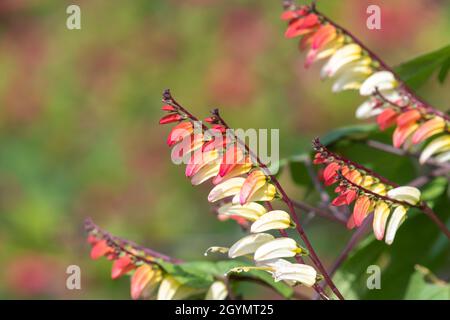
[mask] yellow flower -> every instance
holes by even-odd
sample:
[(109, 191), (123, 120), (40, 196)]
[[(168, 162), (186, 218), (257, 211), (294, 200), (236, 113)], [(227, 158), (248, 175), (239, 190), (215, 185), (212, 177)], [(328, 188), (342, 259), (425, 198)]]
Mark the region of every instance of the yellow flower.
[(280, 210), (274, 210), (265, 214), (257, 219), (251, 226), (251, 232), (254, 233), (262, 232), (270, 230), (279, 229), (285, 229), (291, 227), (291, 222), (290, 215), (284, 211)]
[[(264, 185), (264, 186), (259, 189), (252, 195), (250, 197), (247, 201), (247, 202), (258, 201), (269, 201), (273, 200), (276, 194), (276, 189), (274, 185), (268, 182)], [(240, 194), (236, 194), (232, 201), (233, 204), (239, 204), (240, 202)]]
[(224, 205), (218, 209), (218, 214), (228, 216), (238, 216), (250, 221), (254, 221), (256, 220), (267, 212), (265, 207), (255, 202), (250, 202), (244, 205), (236, 204), (234, 205), (230, 203)]
[(214, 202), (227, 197), (232, 196), (233, 196), (240, 193), (241, 188), (245, 181), (245, 178), (240, 177), (236, 177), (225, 181), (215, 186), (210, 192), (208, 196), (208, 201), (210, 202)]
[(361, 51), (362, 51), (360, 46), (356, 44), (348, 44), (337, 50), (335, 53), (334, 53), (323, 67), (321, 71), (321, 78), (331, 77), (335, 75), (339, 70), (347, 64), (359, 59), (361, 56)]

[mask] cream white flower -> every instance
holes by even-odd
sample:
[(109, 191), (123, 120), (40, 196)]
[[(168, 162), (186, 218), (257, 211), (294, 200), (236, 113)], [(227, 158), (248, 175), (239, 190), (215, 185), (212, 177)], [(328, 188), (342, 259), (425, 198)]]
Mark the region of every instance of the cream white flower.
[(205, 300), (223, 300), (227, 297), (228, 293), (227, 287), (226, 286), (224, 282), (220, 281), (215, 281), (210, 287), (205, 297)]
[(239, 194), (241, 188), (244, 182), (245, 182), (245, 178), (240, 177), (236, 177), (225, 181), (215, 186), (210, 192), (208, 196), (208, 201), (210, 202), (214, 202), (227, 197), (232, 196)]
[(358, 119), (366, 119), (370, 118), (379, 114), (383, 111), (383, 109), (378, 107), (376, 108), (377, 104), (377, 101), (371, 99), (371, 100), (365, 102), (360, 105), (357, 109), (355, 115)]
[(361, 57), (361, 51), (362, 51), (360, 46), (356, 44), (347, 44), (336, 51), (322, 68), (321, 71), (321, 78), (331, 77), (335, 75), (341, 68), (347, 64), (357, 60)]
[(168, 275), (164, 277), (164, 278), (160, 285), (157, 295), (157, 300), (180, 300), (185, 299), (193, 294), (197, 294), (203, 290), (201, 289), (194, 288), (183, 286), (172, 276)]
[[(276, 258), (278, 259), (265, 260), (257, 262), (256, 261), (256, 265), (259, 267), (266, 268), (265, 271), (269, 272), (272, 276), (274, 276), (274, 272), (279, 268), (283, 266), (287, 266), (292, 265), (292, 263), (286, 260), (281, 258)], [(295, 281), (285, 280), (283, 281), (290, 286), (294, 286), (296, 283)]]
[(373, 72), (373, 69), (369, 66), (372, 62), (371, 58), (367, 57), (363, 58), (361, 58), (357, 60), (347, 64), (340, 69), (336, 74), (337, 76), (347, 73), (356, 73), (365, 74), (367, 79), (367, 77)]
[(387, 71), (378, 71), (372, 75), (364, 81), (360, 88), (360, 94), (364, 96), (372, 95), (377, 89), (380, 91), (394, 89), (397, 85), (397, 83), (394, 76), (391, 72)]
[(399, 201), (403, 201), (409, 204), (413, 205), (417, 204), (420, 200), (421, 192), (416, 188), (408, 186), (402, 186), (390, 190), (388, 191), (387, 196), (391, 198)]
[(441, 163), (450, 162), (450, 151), (446, 151), (448, 152), (444, 152), (436, 156), (434, 159), (436, 162)]
[(429, 158), (433, 156), (434, 154), (443, 152), (448, 151), (450, 150), (450, 136), (448, 135), (444, 135), (433, 140), (425, 147), (420, 156), (419, 162), (422, 164), (426, 162)]
[(373, 228), (375, 236), (378, 240), (379, 240), (383, 239), (385, 231), (386, 224), (390, 213), (390, 208), (388, 204), (383, 201), (379, 201), (376, 206), (374, 211)]
[(262, 245), (273, 240), (274, 238), (272, 235), (264, 233), (259, 233), (257, 234), (252, 234), (245, 237), (236, 242), (228, 251), (228, 255), (230, 258), (234, 258), (245, 255), (253, 253)]
[(291, 221), (290, 216), (287, 212), (280, 210), (274, 210), (269, 212), (268, 212), (262, 216), (251, 225), (250, 231), (253, 233), (263, 232), (265, 231), (277, 229), (285, 229), (291, 227)]
[(238, 216), (250, 221), (254, 221), (256, 220), (267, 212), (265, 207), (255, 202), (250, 202), (244, 205), (236, 204), (235, 205), (231, 204), (227, 204), (223, 206), (218, 209), (218, 214), (228, 216)]
[(263, 244), (255, 251), (254, 256), (254, 260), (257, 261), (270, 260), (278, 258), (288, 257), (292, 257), (302, 252), (302, 250), (293, 239), (284, 237), (278, 238)]
[(171, 300), (174, 296), (176, 292), (179, 288), (181, 284), (177, 281), (171, 276), (166, 276), (161, 283), (158, 291), (157, 298), (159, 300)]
[(389, 221), (388, 227), (387, 228), (385, 240), (386, 244), (391, 245), (393, 242), (397, 231), (403, 221), (405, 220), (406, 216), (407, 209), (406, 208), (402, 206), (398, 206), (394, 211)]
[(345, 73), (344, 73), (340, 76), (338, 78), (334, 83), (332, 87), (332, 91), (335, 92), (339, 92), (347, 90), (358, 90), (365, 79), (366, 75), (361, 73), (353, 72), (347, 72)]
[(280, 258), (274, 258), (276, 259), (264, 260), (260, 261), (256, 261), (256, 265), (262, 267), (268, 267), (270, 272), (274, 272), (277, 267), (285, 265), (291, 265), (292, 263), (287, 260)]
[(306, 286), (310, 287), (314, 285), (316, 281), (317, 273), (315, 269), (311, 266), (304, 264), (283, 264), (285, 265), (280, 265), (276, 267), (274, 274), (274, 281), (282, 281), (280, 280), (288, 281), (294, 281), (302, 284)]

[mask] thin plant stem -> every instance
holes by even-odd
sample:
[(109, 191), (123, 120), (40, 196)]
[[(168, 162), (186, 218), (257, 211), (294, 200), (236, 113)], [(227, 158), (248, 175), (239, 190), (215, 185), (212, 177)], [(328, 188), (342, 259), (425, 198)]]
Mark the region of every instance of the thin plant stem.
[[(311, 244), (303, 228), (300, 223), (299, 219), (294, 207), (293, 203), (284, 190), (276, 177), (272, 175), (268, 167), (260, 160), (258, 156), (254, 154), (246, 144), (236, 137), (236, 139), (245, 149), (251, 157), (256, 160), (261, 169), (268, 175), (271, 181), (275, 186), (281, 195), (282, 199), (288, 207), (297, 230), (300, 236), (308, 250), (309, 250), (311, 259), (316, 266), (323, 275), (325, 280), (328, 284), (331, 289), (337, 297), (341, 300), (345, 299), (344, 298), (329, 276), (327, 272)], [(226, 128), (230, 129), (230, 128), (220, 115), (218, 110), (216, 108), (213, 113), (222, 124)]]
[(446, 236), (449, 240), (450, 238), (450, 232), (446, 225), (442, 222), (433, 210), (424, 202), (423, 201), (419, 208), (423, 212), (431, 219)]

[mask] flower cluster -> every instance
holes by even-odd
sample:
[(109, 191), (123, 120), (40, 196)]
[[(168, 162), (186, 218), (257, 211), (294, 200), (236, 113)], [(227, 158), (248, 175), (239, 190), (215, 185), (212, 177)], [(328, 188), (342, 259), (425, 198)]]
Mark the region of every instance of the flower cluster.
[[(212, 203), (220, 203), (218, 210), (219, 215), (222, 219), (229, 217), (241, 222), (251, 223), (250, 230), (251, 234), (238, 241), (231, 248), (213, 247), (208, 251), (228, 252), (229, 258), (235, 258), (252, 254), (256, 266), (239, 268), (230, 271), (244, 271), (256, 268), (270, 272), (276, 281), (284, 280), (293, 285), (298, 283), (310, 286), (315, 285), (317, 274), (313, 267), (300, 263), (292, 263), (282, 258), (297, 257), (308, 253), (302, 248), (294, 240), (286, 236), (285, 229), (295, 226), (288, 213), (281, 210), (268, 210), (260, 203), (269, 202), (278, 197), (276, 186), (271, 181), (272, 177), (265, 166), (254, 157), (248, 147), (237, 138), (220, 117), (216, 111), (202, 123), (175, 101), (167, 90), (162, 98), (165, 105), (161, 108), (169, 113), (160, 120), (160, 124), (177, 123), (169, 134), (167, 142), (169, 146), (173, 147), (178, 157), (188, 159), (185, 173), (194, 186), (210, 180), (214, 186), (208, 196), (208, 201)], [(284, 237), (277, 238), (266, 232), (279, 229)], [(177, 145), (184, 145), (189, 147), (177, 148)], [(197, 133), (195, 128), (201, 128)], [(210, 124), (208, 128), (204, 123)]]
[(396, 127), (392, 135), (393, 145), (397, 148), (412, 149), (414, 145), (421, 145), (429, 138), (434, 137), (431, 141), (426, 144), (420, 155), (419, 161), (422, 165), (432, 157), (436, 163), (445, 163), (450, 161), (450, 146), (449, 119), (443, 116), (438, 115), (423, 108), (418, 103), (401, 93), (401, 90), (393, 90), (388, 93), (381, 93), (378, 89), (376, 94), (358, 108), (356, 114), (358, 118), (367, 118), (372, 116), (376, 116), (376, 120), (380, 129), (384, 130), (389, 127), (395, 125)]
[(336, 24), (319, 12), (312, 6), (306, 6), (298, 7), (289, 3), (286, 10), (282, 15), (282, 19), (290, 22), (284, 36), (288, 38), (301, 37), (299, 48), (308, 51), (306, 55), (305, 67), (309, 67), (314, 62), (327, 59), (320, 72), (322, 79), (331, 78), (336, 79), (332, 87), (333, 92), (338, 92), (346, 90), (358, 90), (361, 96), (370, 97), (356, 110), (356, 117), (363, 119), (375, 117), (379, 126), (383, 130), (393, 125), (397, 126), (393, 134), (393, 145), (398, 148), (410, 149), (415, 145), (420, 145), (430, 137), (435, 138), (427, 144), (420, 156), (420, 162), (424, 164), (430, 157), (434, 157), (437, 163), (450, 162), (450, 117), (444, 113), (434, 109), (415, 96), (382, 61), (347, 31)]
[[(117, 279), (125, 275), (131, 275), (131, 280), (130, 291), (132, 299), (146, 299), (155, 298), (158, 300), (172, 300), (185, 299), (191, 296), (204, 293), (200, 288), (193, 288), (183, 285), (173, 276), (167, 273), (160, 265), (160, 261), (178, 263), (179, 261), (156, 252), (149, 251), (150, 249), (141, 247), (131, 242), (114, 236), (96, 226), (91, 220), (86, 220), (85, 229), (89, 232), (88, 241), (92, 247), (90, 255), (92, 259), (98, 259), (104, 257), (113, 262), (111, 273), (111, 279)], [(228, 294), (227, 289), (223, 281), (214, 281), (205, 294), (205, 300), (224, 300)]]
[(320, 143), (319, 139), (314, 139), (313, 146), (316, 152), (314, 160), (314, 164), (326, 164), (322, 176), (325, 185), (329, 186), (338, 183), (334, 191), (339, 194), (331, 203), (336, 206), (350, 205), (354, 202), (353, 212), (349, 218), (347, 224), (349, 228), (359, 227), (372, 211), (374, 213), (373, 226), (375, 237), (379, 240), (385, 238), (385, 242), (389, 245), (393, 243), (396, 233), (402, 222), (405, 220), (408, 209), (412, 206), (417, 206), (420, 201), (421, 193), (417, 188), (409, 186), (398, 186), (368, 169), (330, 151)]

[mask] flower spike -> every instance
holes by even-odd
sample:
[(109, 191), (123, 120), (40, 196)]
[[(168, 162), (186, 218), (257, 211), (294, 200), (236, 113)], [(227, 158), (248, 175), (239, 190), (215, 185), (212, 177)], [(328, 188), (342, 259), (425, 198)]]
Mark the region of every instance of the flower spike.
[[(333, 93), (345, 90), (356, 90), (360, 95), (369, 98), (356, 110), (356, 116), (363, 119), (375, 117), (381, 131), (397, 124), (393, 137), (393, 147), (409, 149), (435, 135), (450, 137), (450, 119), (449, 115), (432, 107), (416, 96), (398, 76), (393, 69), (389, 67), (376, 55), (372, 51), (345, 29), (318, 11), (314, 5), (298, 7), (290, 0), (281, 18), (288, 21), (288, 26), (285, 34), (287, 38), (300, 38), (300, 50), (307, 50), (305, 64), (306, 68), (317, 61), (325, 58), (329, 59), (323, 65), (320, 74), (321, 79), (336, 78), (332, 88)], [(435, 158), (435, 164), (450, 162), (448, 152), (439, 150), (430, 156), (424, 155), (421, 159)]]
[[(308, 250), (300, 248), (293, 239), (285, 237), (283, 232), (286, 228), (295, 227), (298, 231), (302, 229), (291, 216), (295, 212), (281, 186), (265, 165), (252, 152), (246, 144), (242, 143), (221, 117), (218, 110), (214, 109), (211, 116), (205, 119), (201, 126), (196, 126), (197, 118), (175, 101), (168, 90), (163, 93), (163, 103), (174, 107), (163, 109), (178, 115), (179, 124), (169, 133), (168, 145), (174, 148), (175, 160), (190, 157), (185, 173), (194, 186), (211, 179), (214, 185), (208, 196), (208, 202), (220, 202), (217, 211), (219, 220), (234, 219), (242, 226), (250, 229), (252, 234), (239, 240), (229, 249), (222, 247), (212, 247), (222, 252), (227, 251), (230, 259), (254, 253), (255, 264), (274, 258), (293, 257), (300, 263), (299, 254), (307, 254)], [(305, 12), (297, 12), (290, 15), (298, 18), (287, 33), (287, 36), (313, 32), (319, 22), (316, 17)], [(333, 28), (325, 27), (313, 40), (313, 51), (326, 47), (335, 41), (336, 35)], [(338, 297), (342, 297), (323, 267), (306, 237), (302, 231), (300, 235), (307, 245), (309, 251), (316, 257), (312, 261), (322, 271), (327, 282)], [(284, 211), (269, 209), (269, 213), (259, 202), (265, 202), (271, 209), (270, 201), (280, 197), (289, 207), (290, 214)], [(301, 278), (303, 269), (299, 269), (288, 276), (293, 277), (297, 276), (297, 281), (284, 281), (291, 285), (302, 282)], [(313, 285), (322, 297), (326, 296), (315, 283), (316, 278), (302, 281), (306, 284)], [(283, 234), (282, 239), (263, 232), (277, 229)], [(276, 269), (265, 270), (274, 276)], [(165, 287), (169, 287), (170, 281), (163, 282)], [(269, 246), (264, 246), (267, 242), (273, 243)], [(244, 269), (260, 268), (256, 266)]]
[[(385, 229), (392, 207), (403, 208), (405, 215), (410, 207), (415, 207), (419, 206), (421, 193), (418, 189), (410, 186), (399, 186), (365, 167), (332, 152), (319, 142), (321, 141), (317, 137), (313, 142), (313, 146), (316, 152), (315, 159), (315, 164), (325, 164), (326, 168), (323, 173), (325, 184), (333, 184), (337, 182), (338, 186), (335, 190), (339, 195), (332, 201), (332, 205), (338, 206), (343, 205), (349, 205), (355, 201), (353, 212), (347, 223), (347, 227), (350, 229), (361, 226), (363, 222), (372, 211), (374, 211), (373, 231), (378, 240), (382, 240), (385, 235)], [(392, 222), (392, 226), (388, 237), (386, 232), (386, 243), (391, 244), (393, 240), (393, 235), (401, 224), (398, 222)]]

